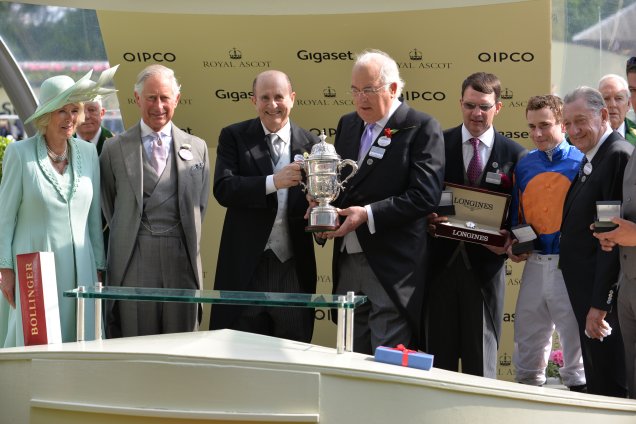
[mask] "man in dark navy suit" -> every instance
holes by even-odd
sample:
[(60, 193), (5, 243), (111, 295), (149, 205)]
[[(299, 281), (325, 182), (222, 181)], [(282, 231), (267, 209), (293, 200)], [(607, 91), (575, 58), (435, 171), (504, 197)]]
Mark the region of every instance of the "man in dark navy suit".
[[(462, 372), (496, 379), (496, 360), (503, 316), (506, 247), (494, 247), (441, 238), (433, 238), (431, 245), (430, 272), (426, 318), (426, 350), (435, 356), (435, 367), (458, 371), (460, 358)], [(498, 114), (502, 106), (500, 99), (500, 81), (495, 75), (481, 72), (469, 76), (463, 83), (460, 104), (463, 116), (463, 125), (444, 131), (446, 162), (445, 181), (510, 194), (512, 189), (512, 175), (517, 162), (526, 152), (522, 146), (498, 133), (493, 126), (494, 117)], [(429, 218), (429, 231), (434, 231), (434, 226), (448, 218), (432, 214)]]
[(368, 296), (369, 302), (356, 310), (354, 328), (354, 351), (371, 354), (377, 346), (417, 345), (425, 280), (425, 260), (427, 251), (426, 216), (434, 210), (440, 199), (444, 166), (442, 128), (433, 117), (413, 109), (398, 100), (404, 83), (401, 79), (396, 62), (383, 51), (365, 51), (356, 58), (351, 75), (351, 89), (356, 111), (342, 117), (337, 128), (335, 147), (342, 159), (351, 159), (358, 162), (359, 170), (348, 182), (345, 190), (333, 204), (339, 208), (342, 221), (338, 229), (326, 236), (335, 240), (333, 265), (334, 293), (344, 294), (349, 291)]
[(574, 180), (565, 199), (561, 229), (561, 248), (560, 263), (569, 297), (578, 323), (588, 393), (622, 397), (627, 396), (623, 344), (617, 314), (616, 302), (617, 294), (615, 285), (618, 281), (620, 265), (618, 248), (608, 252), (603, 250), (589, 228), (596, 219), (596, 201), (621, 201), (622, 195), (624, 170), (634, 148), (620, 134), (612, 129), (609, 122), (609, 113), (601, 93), (591, 87), (580, 87), (564, 97), (564, 124), (570, 140), (579, 150), (585, 154), (578, 177)]
[[(301, 169), (294, 156), (307, 154), (318, 140), (316, 136), (294, 124), (289, 118), (294, 102), (295, 94), (288, 76), (281, 71), (269, 70), (261, 73), (254, 80), (252, 101), (258, 113), (258, 117), (223, 128), (219, 138), (213, 192), (220, 204), (227, 208), (220, 246), (215, 279), (215, 290), (229, 290), (298, 293), (314, 293), (316, 288), (316, 267), (311, 234), (305, 232), (306, 221), (302, 218), (309, 205), (299, 184), (301, 180)], [(212, 309), (210, 329), (227, 328), (306, 342), (310, 342), (313, 334), (314, 309), (272, 307), (215, 305)]]

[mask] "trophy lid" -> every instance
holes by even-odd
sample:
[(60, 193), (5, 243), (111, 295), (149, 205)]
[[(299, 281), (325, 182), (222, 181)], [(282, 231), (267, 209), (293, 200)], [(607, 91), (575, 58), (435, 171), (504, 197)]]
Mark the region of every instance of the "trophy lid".
[(310, 156), (309, 154), (309, 159), (334, 159), (339, 160), (340, 156), (336, 152), (335, 148), (333, 145), (326, 142), (326, 136), (323, 129), (319, 137), (322, 141), (312, 146)]

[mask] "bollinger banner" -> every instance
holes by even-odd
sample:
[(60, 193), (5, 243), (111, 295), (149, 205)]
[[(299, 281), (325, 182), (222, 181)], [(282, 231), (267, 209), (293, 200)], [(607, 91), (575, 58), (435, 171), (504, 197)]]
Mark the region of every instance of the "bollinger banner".
[(20, 300), (24, 341), (25, 346), (47, 344), (62, 343), (55, 265), (53, 252), (36, 252), (17, 255), (17, 277), (19, 282)]

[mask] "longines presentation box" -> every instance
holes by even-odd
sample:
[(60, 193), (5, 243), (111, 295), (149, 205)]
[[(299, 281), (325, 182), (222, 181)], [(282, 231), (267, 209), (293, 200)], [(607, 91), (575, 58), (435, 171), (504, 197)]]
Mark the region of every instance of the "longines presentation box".
[(448, 221), (436, 225), (435, 235), (473, 243), (484, 244), (502, 247), (507, 239), (498, 231), (504, 226), (510, 201), (510, 195), (477, 188), (449, 183), (445, 183), (446, 189), (453, 192), (453, 201), (455, 208), (455, 215), (448, 217)]

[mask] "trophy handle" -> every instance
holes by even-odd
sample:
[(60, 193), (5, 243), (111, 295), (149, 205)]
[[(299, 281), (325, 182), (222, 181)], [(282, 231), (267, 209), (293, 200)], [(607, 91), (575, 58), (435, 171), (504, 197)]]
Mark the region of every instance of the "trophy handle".
[(354, 161), (350, 159), (344, 159), (339, 163), (337, 168), (339, 177), (340, 175), (341, 171), (346, 165), (351, 166), (352, 170), (350, 174), (342, 181), (338, 184), (338, 188), (340, 189), (345, 183), (357, 173), (358, 167), (357, 163)]

